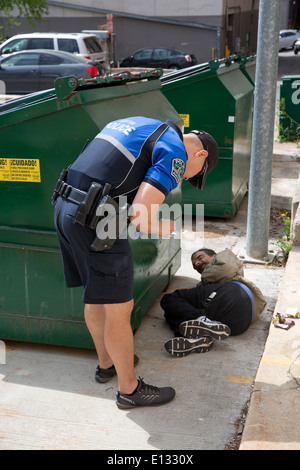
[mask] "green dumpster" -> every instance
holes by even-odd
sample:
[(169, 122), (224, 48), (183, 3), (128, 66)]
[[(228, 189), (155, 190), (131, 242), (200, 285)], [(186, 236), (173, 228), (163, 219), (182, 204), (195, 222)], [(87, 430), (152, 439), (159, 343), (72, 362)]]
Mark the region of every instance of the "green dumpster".
[(235, 215), (243, 198), (248, 190), (250, 160), (254, 86), (250, 79), (246, 77), (239, 56), (222, 60), (215, 60), (180, 71), (172, 73), (162, 77), (162, 91), (183, 119), (185, 132), (186, 133), (194, 129), (202, 129), (213, 135), (219, 147), (219, 161), (213, 172), (209, 173), (203, 192), (199, 191), (190, 185), (187, 181), (183, 182), (182, 191), (184, 210), (196, 214), (196, 204), (204, 204), (204, 215), (229, 218)]
[[(82, 288), (66, 289), (59, 247), (54, 224), (54, 211), (51, 202), (51, 195), (62, 168), (66, 168), (78, 156), (88, 139), (92, 139), (110, 120), (137, 115), (143, 115), (163, 120), (170, 119), (182, 128), (182, 120), (161, 92), (160, 71), (133, 75), (123, 74), (90, 80), (78, 80), (74, 77), (66, 77), (56, 80), (54, 89), (13, 100), (0, 107), (0, 133), (1, 147), (0, 170), (0, 188), (2, 208), (0, 218), (0, 258), (1, 262), (0, 285), (0, 338), (79, 347), (94, 347), (83, 318)], [(137, 329), (143, 316), (165, 287), (180, 266), (181, 257), (179, 236), (170, 240), (162, 239), (153, 240), (149, 237), (130, 240), (134, 256), (135, 270), (134, 298), (135, 305), (132, 317), (132, 329)], [(181, 186), (166, 199), (171, 204), (181, 204)]]
[(300, 75), (282, 76), (282, 83), (280, 87), (279, 131), (279, 136), (281, 140), (286, 141), (294, 140), (300, 137)]

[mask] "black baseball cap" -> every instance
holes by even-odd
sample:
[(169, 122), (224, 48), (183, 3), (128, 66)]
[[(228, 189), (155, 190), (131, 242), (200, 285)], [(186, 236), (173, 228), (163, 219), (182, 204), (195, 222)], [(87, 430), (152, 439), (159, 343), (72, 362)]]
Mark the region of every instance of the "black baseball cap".
[(194, 130), (189, 132), (197, 135), (199, 139), (202, 143), (203, 147), (208, 153), (208, 155), (200, 172), (188, 180), (196, 189), (203, 190), (207, 175), (213, 170), (216, 165), (218, 161), (219, 155), (218, 147), (216, 142), (214, 138), (208, 133), (204, 131), (198, 130)]

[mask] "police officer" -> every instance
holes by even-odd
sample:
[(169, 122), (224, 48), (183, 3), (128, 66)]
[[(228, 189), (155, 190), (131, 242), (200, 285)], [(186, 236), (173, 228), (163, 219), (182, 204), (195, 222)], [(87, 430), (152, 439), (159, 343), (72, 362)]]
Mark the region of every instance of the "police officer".
[[(159, 388), (144, 383), (141, 378), (136, 378), (134, 367), (138, 360), (134, 353), (133, 335), (130, 322), (133, 305), (133, 261), (128, 239), (119, 233), (111, 243), (95, 242), (95, 226), (92, 222), (95, 210), (93, 199), (94, 192), (109, 185), (109, 198), (115, 205), (125, 196), (130, 208), (131, 222), (142, 232), (168, 237), (175, 229), (174, 221), (154, 219), (152, 207), (159, 209), (168, 193), (177, 187), (182, 178), (187, 179), (198, 189), (202, 189), (207, 175), (218, 162), (218, 150), (215, 140), (206, 132), (196, 131), (183, 135), (178, 127), (171, 121), (164, 123), (159, 120), (138, 116), (110, 122), (91, 142), (59, 180), (55, 193), (55, 223), (60, 244), (66, 283), (68, 287), (84, 286), (83, 303), (86, 323), (94, 342), (99, 360), (99, 365), (96, 372), (96, 381), (103, 383), (117, 374), (118, 380), (117, 405), (121, 410), (138, 406), (163, 404), (175, 397), (175, 390), (170, 387)], [(141, 204), (144, 209), (137, 214)]]

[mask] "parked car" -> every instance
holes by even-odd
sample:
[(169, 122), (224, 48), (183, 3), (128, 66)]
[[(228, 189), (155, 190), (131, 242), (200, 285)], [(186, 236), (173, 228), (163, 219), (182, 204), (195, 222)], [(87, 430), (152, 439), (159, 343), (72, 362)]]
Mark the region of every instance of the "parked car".
[(289, 48), (293, 49), (294, 47), (295, 42), (299, 39), (300, 39), (300, 35), (298, 31), (296, 30), (282, 30), (280, 31), (279, 40), (279, 50), (285, 49), (289, 49)]
[(7, 56), (12, 53), (25, 50), (40, 49), (60, 50), (81, 56), (91, 60), (102, 60), (104, 63), (106, 54), (102, 49), (100, 44), (95, 35), (82, 33), (39, 33), (22, 34), (16, 35), (2, 43), (0, 46), (0, 56)]
[(294, 54), (295, 54), (297, 55), (300, 50), (300, 38), (299, 40), (295, 42), (294, 47)]
[(137, 51), (122, 60), (119, 67), (142, 67), (157, 68), (180, 69), (188, 67), (197, 64), (196, 59), (194, 55), (185, 54), (177, 50), (168, 48), (158, 47), (156, 48), (144, 48)]
[(90, 78), (99, 75), (99, 69), (102, 62), (90, 61), (85, 58), (76, 56), (67, 52), (43, 50), (33, 50), (14, 53), (0, 61), (0, 78), (5, 84), (7, 94), (25, 94), (47, 89), (53, 88), (55, 79), (59, 77), (73, 75), (79, 78)]

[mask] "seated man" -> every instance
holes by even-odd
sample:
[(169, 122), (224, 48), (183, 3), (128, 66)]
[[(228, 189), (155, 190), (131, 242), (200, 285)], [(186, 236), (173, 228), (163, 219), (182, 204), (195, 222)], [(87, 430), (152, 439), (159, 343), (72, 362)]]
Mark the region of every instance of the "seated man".
[(166, 320), (174, 331), (175, 337), (165, 343), (166, 350), (175, 357), (182, 357), (193, 352), (205, 352), (211, 349), (214, 339), (225, 339), (230, 335), (238, 335), (246, 331), (253, 322), (255, 322), (266, 306), (265, 300), (260, 290), (251, 282), (244, 277), (243, 263), (229, 250), (225, 250), (217, 254), (212, 250), (203, 248), (193, 253), (191, 260), (194, 268), (201, 274), (201, 281), (196, 287), (189, 289), (179, 289), (172, 293), (164, 295), (161, 300), (161, 306), (165, 313)]

